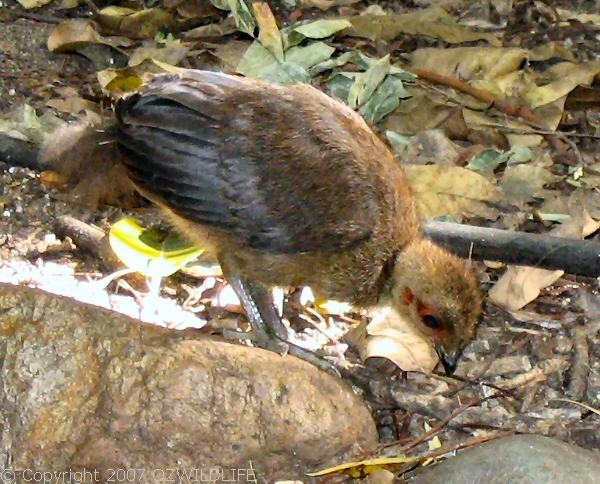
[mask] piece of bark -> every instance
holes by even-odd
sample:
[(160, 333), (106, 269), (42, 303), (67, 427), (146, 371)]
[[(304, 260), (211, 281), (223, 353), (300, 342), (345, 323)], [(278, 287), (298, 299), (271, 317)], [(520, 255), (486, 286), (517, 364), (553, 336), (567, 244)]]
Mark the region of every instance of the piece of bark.
[(224, 477), (232, 469), (255, 469), (256, 475), (268, 480), (301, 478), (304, 472), (337, 463), (375, 448), (378, 435), (368, 409), (349, 386), (301, 360), (211, 338), (192, 331), (176, 331), (145, 324), (112, 312), (33, 289), (1, 284), (0, 291), (0, 369), (3, 381), (0, 387), (0, 462), (10, 462), (13, 469), (99, 470), (103, 482), (111, 477), (106, 469), (137, 469), (136, 482), (158, 482), (153, 469), (221, 469)]
[(428, 238), (461, 257), (469, 257), (475, 260), (488, 260), (552, 270), (562, 270), (571, 274), (595, 277), (600, 276), (600, 242), (588, 240), (577, 240), (551, 236), (465, 225), (445, 222), (427, 221), (424, 225), (424, 232)]
[(571, 332), (573, 341), (574, 351), (571, 366), (569, 372), (570, 381), (566, 392), (573, 400), (581, 401), (585, 396), (588, 378), (590, 370), (590, 360), (588, 344), (588, 336), (590, 332), (590, 328), (584, 327), (576, 327)]

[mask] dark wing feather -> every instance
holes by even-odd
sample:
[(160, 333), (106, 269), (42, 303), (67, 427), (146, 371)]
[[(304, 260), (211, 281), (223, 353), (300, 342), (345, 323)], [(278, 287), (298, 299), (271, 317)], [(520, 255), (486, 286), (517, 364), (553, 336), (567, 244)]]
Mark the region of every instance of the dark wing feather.
[(141, 93), (128, 97), (117, 105), (118, 139), (130, 177), (145, 192), (151, 194), (179, 215), (193, 222), (223, 230), (240, 242), (254, 248), (275, 253), (292, 253), (339, 250), (350, 247), (370, 236), (379, 210), (370, 183), (359, 178), (366, 175), (358, 170), (354, 159), (342, 150), (330, 160), (325, 155), (326, 134), (314, 130), (309, 119), (303, 119), (302, 99), (291, 98), (282, 88), (219, 73), (195, 71), (182, 75), (159, 76)]

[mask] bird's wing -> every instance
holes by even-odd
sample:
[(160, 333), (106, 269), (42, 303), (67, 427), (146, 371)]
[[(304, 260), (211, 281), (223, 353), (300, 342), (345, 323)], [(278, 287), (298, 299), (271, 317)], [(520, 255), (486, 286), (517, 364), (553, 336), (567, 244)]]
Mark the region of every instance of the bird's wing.
[[(183, 75), (159, 76), (141, 92), (123, 100), (117, 105), (118, 139), (130, 177), (144, 191), (189, 221), (222, 230), (243, 244), (273, 253), (295, 253), (340, 250), (351, 247), (370, 236), (379, 213), (379, 206), (369, 167), (358, 161), (351, 147), (356, 141), (348, 121), (348, 109), (311, 87), (285, 88), (215, 72), (193, 71)], [(335, 113), (342, 107), (344, 114)]]

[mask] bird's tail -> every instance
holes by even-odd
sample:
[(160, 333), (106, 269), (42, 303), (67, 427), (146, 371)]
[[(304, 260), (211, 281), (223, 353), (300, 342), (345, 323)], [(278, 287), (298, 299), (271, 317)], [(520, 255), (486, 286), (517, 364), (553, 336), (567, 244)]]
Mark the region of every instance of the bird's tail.
[(86, 120), (59, 128), (42, 145), (39, 152), (39, 163), (47, 169), (57, 173), (80, 204), (93, 207), (103, 204), (108, 204), (126, 207), (135, 207), (140, 205), (140, 200), (126, 174), (119, 148), (116, 141), (116, 120), (112, 117), (99, 122), (92, 122)]

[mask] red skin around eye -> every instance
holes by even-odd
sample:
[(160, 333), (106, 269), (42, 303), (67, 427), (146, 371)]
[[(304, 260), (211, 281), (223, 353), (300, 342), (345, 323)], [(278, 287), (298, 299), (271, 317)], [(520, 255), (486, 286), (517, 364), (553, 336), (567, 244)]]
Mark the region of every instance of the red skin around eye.
[[(431, 337), (436, 341), (442, 341), (446, 339), (451, 335), (442, 322), (442, 326), (438, 329), (431, 329), (432, 333)], [(422, 319), (428, 316), (432, 316), (439, 321), (440, 319), (439, 317), (433, 309), (426, 305), (419, 303), (417, 310), (419, 315)]]
[[(428, 306), (418, 302), (418, 306), (417, 310), (420, 317), (423, 318), (426, 316), (432, 316), (439, 320), (439, 318), (434, 310)], [(436, 330), (432, 328), (432, 333), (431, 337), (437, 341), (442, 341), (448, 338), (450, 335), (448, 331), (445, 327)], [(407, 290), (404, 295), (406, 300), (407, 304), (412, 304), (415, 298), (411, 290)]]

